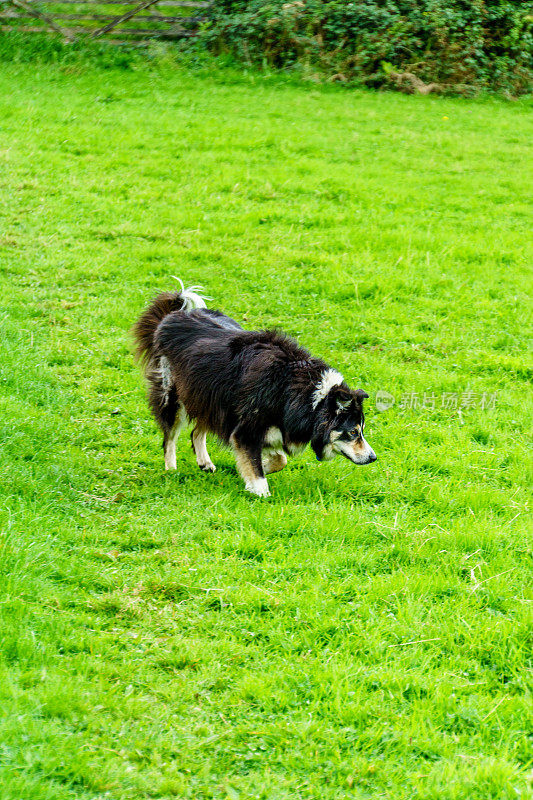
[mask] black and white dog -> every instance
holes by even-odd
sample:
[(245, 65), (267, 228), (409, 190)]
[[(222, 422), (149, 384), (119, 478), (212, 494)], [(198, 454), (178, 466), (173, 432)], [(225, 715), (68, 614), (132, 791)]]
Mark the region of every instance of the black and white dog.
[(185, 288), (180, 291), (160, 294), (142, 314), (134, 328), (138, 355), (144, 363), (149, 384), (149, 402), (153, 414), (164, 434), (163, 446), (166, 469), (176, 469), (176, 438), (188, 419), (195, 422), (191, 438), (198, 465), (205, 472), (214, 472), (215, 468), (206, 449), (206, 433), (211, 432), (233, 448), (238, 469), (249, 492), (261, 496), (269, 496), (269, 487), (264, 475), (284, 469), (288, 456), (301, 452), (309, 442), (319, 460), (330, 460), (339, 452), (355, 464), (367, 464), (376, 460), (376, 455), (363, 436), (364, 425), (363, 400), (369, 396), (361, 389), (354, 391), (348, 387), (341, 374), (310, 354), (287, 336), (273, 330), (245, 331), (237, 322), (218, 311), (208, 309), (197, 287)]

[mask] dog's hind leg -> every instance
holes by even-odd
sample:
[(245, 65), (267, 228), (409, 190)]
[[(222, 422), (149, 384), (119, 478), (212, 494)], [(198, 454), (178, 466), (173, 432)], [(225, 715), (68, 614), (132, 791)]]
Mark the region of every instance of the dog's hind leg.
[(287, 465), (287, 458), (285, 453), (276, 451), (263, 450), (262, 459), (262, 464), (265, 475), (280, 471)]
[(261, 453), (261, 446), (258, 444), (254, 444), (252, 440), (248, 440), (238, 428), (232, 434), (230, 438), (230, 443), (233, 449), (238, 470), (245, 483), (246, 490), (258, 496), (269, 496), (270, 492), (263, 468)]
[(182, 428), (186, 425), (187, 420), (184, 406), (178, 402), (175, 409), (174, 418), (172, 425), (163, 427), (164, 439), (163, 437), (163, 444), (165, 467), (166, 470), (176, 470), (176, 441)]
[(206, 445), (206, 432), (201, 430), (196, 426), (191, 433), (191, 440), (193, 449), (195, 453), (198, 466), (202, 471), (209, 472), (216, 472), (216, 467), (212, 462), (208, 453)]
[(183, 405), (179, 400), (176, 389), (168, 375), (161, 367), (153, 371), (150, 377), (150, 384), (149, 403), (155, 418), (163, 433), (163, 445), (165, 466), (167, 470), (176, 469), (176, 440), (181, 430), (186, 423), (186, 413)]

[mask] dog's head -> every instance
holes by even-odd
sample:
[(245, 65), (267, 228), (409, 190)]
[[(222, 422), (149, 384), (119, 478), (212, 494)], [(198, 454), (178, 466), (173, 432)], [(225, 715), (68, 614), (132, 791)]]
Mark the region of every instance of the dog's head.
[(363, 410), (363, 400), (368, 398), (368, 394), (361, 389), (354, 391), (350, 390), (345, 383), (332, 388), (316, 410), (317, 414), (314, 433), (311, 444), (318, 460), (330, 460), (340, 453), (355, 464), (367, 464), (376, 460), (377, 456), (364, 437), (365, 420)]

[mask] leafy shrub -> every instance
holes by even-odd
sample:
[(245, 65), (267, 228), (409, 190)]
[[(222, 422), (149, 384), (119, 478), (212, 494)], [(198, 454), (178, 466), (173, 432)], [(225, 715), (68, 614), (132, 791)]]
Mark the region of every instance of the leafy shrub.
[(503, 89), (513, 94), (523, 93), (531, 87), (533, 42), (533, 3), (522, 0), (354, 0), (296, 0), (291, 2), (251, 0), (217, 0), (211, 8), (209, 22), (201, 34), (203, 42), (215, 52), (232, 52), (247, 63), (265, 63), (277, 67), (298, 66), (340, 80), (354, 80), (372, 85), (399, 83), (406, 72), (411, 77), (406, 84), (412, 88), (425, 81), (438, 82), (440, 89), (467, 87)]

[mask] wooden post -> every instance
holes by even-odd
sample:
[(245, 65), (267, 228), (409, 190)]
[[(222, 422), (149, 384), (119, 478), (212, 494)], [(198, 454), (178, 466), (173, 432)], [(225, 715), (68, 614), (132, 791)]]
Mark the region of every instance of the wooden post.
[(23, 0), (0, 0), (0, 4), (7, 4), (9, 3), (24, 10), (27, 14), (43, 21), (52, 29), (64, 36), (67, 40), (72, 42), (75, 39), (67, 29), (63, 29), (55, 24), (53, 20), (45, 14), (32, 7)]
[(160, 0), (144, 0), (132, 10), (124, 14), (117, 17), (111, 22), (109, 24), (98, 29), (93, 33), (91, 38), (95, 38), (111, 30), (122, 22), (128, 20), (140, 11), (153, 5)]

